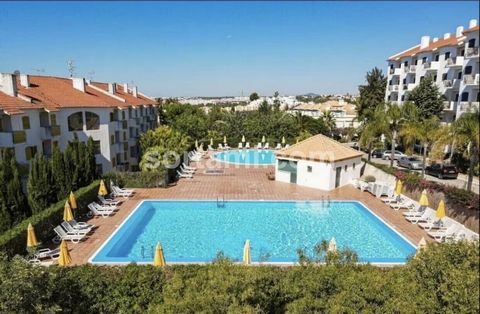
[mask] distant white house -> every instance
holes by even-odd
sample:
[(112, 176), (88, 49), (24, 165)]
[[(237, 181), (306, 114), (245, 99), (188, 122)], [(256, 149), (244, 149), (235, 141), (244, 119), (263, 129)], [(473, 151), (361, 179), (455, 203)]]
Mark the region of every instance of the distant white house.
[(356, 109), (355, 105), (350, 103), (345, 102), (343, 99), (338, 100), (329, 100), (323, 103), (302, 103), (295, 107), (290, 110), (291, 113), (298, 113), (315, 118), (319, 118), (327, 111), (331, 112), (335, 120), (336, 126), (337, 128), (358, 127), (359, 125), (357, 118)]
[(362, 153), (345, 146), (338, 142), (326, 136), (319, 134), (289, 147), (276, 152), (275, 179), (280, 182), (293, 183), (304, 186), (314, 188), (325, 190), (330, 190), (350, 183), (352, 180), (360, 177), (361, 159)]

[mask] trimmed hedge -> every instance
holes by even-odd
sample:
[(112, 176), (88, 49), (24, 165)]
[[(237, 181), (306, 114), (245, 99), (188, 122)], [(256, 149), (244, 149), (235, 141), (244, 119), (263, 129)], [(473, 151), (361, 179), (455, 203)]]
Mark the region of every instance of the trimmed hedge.
[(131, 188), (148, 188), (165, 187), (167, 180), (166, 171), (158, 172), (123, 172), (113, 171), (115, 172), (110, 172), (103, 175), (103, 179), (105, 180), (105, 184), (109, 187), (111, 181), (118, 185), (122, 187)]
[(383, 268), (366, 265), (344, 264), (308, 265), (295, 267), (249, 266), (234, 265), (224, 260), (205, 265), (178, 265), (159, 268), (144, 265), (114, 266), (35, 267), (17, 259), (6, 261), (0, 257), (0, 313), (205, 313), (478, 313), (480, 309), (479, 302), (479, 250), (478, 243), (458, 243), (431, 244), (403, 267), (391, 267)]
[[(0, 235), (0, 250), (5, 252), (11, 257), (17, 254), (24, 255), (26, 252), (26, 242), (27, 238), (26, 231), (29, 223), (31, 223), (34, 227), (37, 238), (40, 242), (44, 241), (48, 243), (54, 235), (53, 228), (61, 223), (63, 219), (63, 212), (66, 199), (64, 199), (49, 207), (43, 211), (24, 220), (20, 223), (14, 226), (6, 232)], [(74, 212), (74, 216), (78, 218), (84, 216), (88, 211), (87, 204), (95, 200), (98, 193), (99, 181), (96, 181), (91, 184), (76, 191), (75, 194), (77, 201), (78, 208)]]

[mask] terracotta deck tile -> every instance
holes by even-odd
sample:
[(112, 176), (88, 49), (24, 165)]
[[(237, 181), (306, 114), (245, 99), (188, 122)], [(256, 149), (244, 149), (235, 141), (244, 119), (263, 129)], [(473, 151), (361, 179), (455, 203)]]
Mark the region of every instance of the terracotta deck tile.
[[(78, 244), (68, 243), (74, 264), (80, 264), (87, 263), (89, 259), (102, 244), (124, 220), (142, 199), (215, 199), (219, 197), (228, 200), (320, 200), (324, 199), (339, 200), (356, 200), (361, 202), (396, 230), (402, 234), (414, 244), (417, 244), (423, 236), (428, 242), (429, 238), (424, 230), (406, 221), (400, 211), (395, 211), (367, 192), (362, 192), (350, 185), (339, 188), (329, 192), (300, 186), (293, 184), (277, 182), (268, 180), (267, 173), (275, 170), (273, 166), (257, 167), (258, 168), (230, 165), (208, 159), (192, 165), (198, 168), (193, 179), (182, 179), (174, 186), (165, 189), (161, 188), (149, 189), (137, 189), (134, 197), (127, 199), (121, 204), (120, 209), (114, 216), (107, 218), (95, 217), (88, 222), (98, 226), (94, 233), (86, 240)], [(208, 175), (203, 172), (208, 168), (224, 169), (224, 175)]]

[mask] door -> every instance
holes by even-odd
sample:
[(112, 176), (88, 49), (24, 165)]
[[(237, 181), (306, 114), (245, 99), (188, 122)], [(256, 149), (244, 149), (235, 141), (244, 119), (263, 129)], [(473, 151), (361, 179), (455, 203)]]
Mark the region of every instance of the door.
[(341, 172), (341, 167), (336, 167), (335, 185), (335, 189), (336, 188), (340, 186)]

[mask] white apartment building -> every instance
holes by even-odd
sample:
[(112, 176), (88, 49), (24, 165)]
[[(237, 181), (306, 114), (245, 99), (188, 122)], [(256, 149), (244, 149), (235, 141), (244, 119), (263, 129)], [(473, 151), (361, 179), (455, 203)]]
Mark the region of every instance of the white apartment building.
[(446, 33), (440, 38), (431, 38), (427, 36), (422, 36), (420, 44), (408, 49), (393, 56), (388, 59), (388, 83), (386, 93), (386, 101), (401, 104), (408, 99), (408, 93), (420, 83), (427, 75), (431, 75), (446, 99), (444, 103), (444, 122), (451, 122), (473, 107), (478, 107), (480, 99), (479, 88), (479, 28), (477, 20), (470, 20), (468, 29), (464, 30), (463, 26), (459, 26), (454, 34)]
[(335, 120), (336, 127), (341, 128), (358, 127), (359, 125), (357, 118), (356, 108), (355, 105), (347, 102), (342, 99), (337, 100), (329, 100), (323, 103), (303, 103), (289, 110), (290, 113), (294, 114), (298, 113), (315, 118), (319, 118), (326, 112), (331, 112)]
[(97, 166), (100, 172), (135, 169), (138, 165), (139, 149), (137, 139), (140, 134), (157, 125), (157, 114), (154, 100), (140, 93), (136, 86), (130, 87), (125, 84), (91, 82), (82, 78), (66, 78), (20, 74), (1, 73), (0, 80), (0, 148), (9, 148), (13, 150), (19, 163), (27, 163), (39, 151), (49, 158), (55, 146), (63, 150), (76, 133), (80, 141), (85, 141), (91, 136), (95, 142)]

